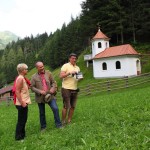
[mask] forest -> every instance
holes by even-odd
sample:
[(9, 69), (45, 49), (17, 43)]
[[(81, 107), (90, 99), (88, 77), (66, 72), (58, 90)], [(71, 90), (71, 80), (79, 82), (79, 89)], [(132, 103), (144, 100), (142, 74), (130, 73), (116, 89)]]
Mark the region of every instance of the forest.
[[(47, 33), (39, 34), (34, 37), (32, 34), (28, 36), (23, 39), (19, 39), (15, 42), (13, 41), (7, 45), (5, 49), (0, 51), (0, 87), (10, 83), (14, 80), (17, 75), (16, 67), (18, 63), (26, 63), (30, 69), (34, 68), (35, 61), (43, 61), (45, 65), (49, 66), (51, 69), (55, 69), (59, 67), (64, 63), (68, 61), (68, 55), (73, 52), (79, 55), (86, 49), (90, 49), (92, 37), (97, 33), (99, 25), (102, 32), (110, 38), (110, 46), (117, 45), (126, 44), (130, 44), (134, 46), (141, 44), (149, 43), (150, 35), (150, 0), (87, 0), (81, 3), (81, 11), (80, 15), (75, 18), (71, 17), (71, 21), (67, 25), (64, 23), (60, 29), (57, 29), (54, 33), (50, 32), (49, 36)], [(150, 53), (150, 49), (147, 49), (146, 53)]]

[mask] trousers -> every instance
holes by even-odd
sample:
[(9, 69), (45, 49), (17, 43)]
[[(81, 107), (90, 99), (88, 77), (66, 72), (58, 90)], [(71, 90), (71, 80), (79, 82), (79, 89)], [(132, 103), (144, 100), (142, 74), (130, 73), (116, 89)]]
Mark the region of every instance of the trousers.
[(25, 135), (25, 126), (27, 121), (28, 113), (28, 106), (26, 107), (24, 107), (16, 105), (16, 107), (18, 111), (18, 118), (16, 126), (15, 137), (16, 140), (19, 140), (24, 139)]
[[(55, 125), (58, 129), (61, 125), (60, 117), (59, 114), (59, 110), (55, 99), (52, 99), (51, 101), (47, 103), (49, 105), (53, 112), (55, 124)], [(42, 129), (46, 128), (46, 123), (45, 108), (45, 103), (38, 103), (39, 111), (40, 122), (41, 128)]]

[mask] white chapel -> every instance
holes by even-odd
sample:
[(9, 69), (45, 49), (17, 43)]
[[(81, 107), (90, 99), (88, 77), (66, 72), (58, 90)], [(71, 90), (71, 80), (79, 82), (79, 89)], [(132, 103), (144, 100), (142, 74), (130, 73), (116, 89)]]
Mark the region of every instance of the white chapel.
[(102, 33), (100, 29), (99, 29), (95, 36), (92, 39), (92, 54), (86, 55), (84, 55), (84, 60), (87, 61), (87, 68), (89, 65), (89, 61), (91, 61), (92, 59), (93, 65), (93, 74), (94, 78), (103, 78), (116, 77), (135, 76), (140, 74), (141, 72), (141, 65), (139, 57), (139, 53), (136, 52), (133, 47), (129, 44), (121, 45), (119, 46), (109, 47), (109, 40), (110, 40), (106, 35)]

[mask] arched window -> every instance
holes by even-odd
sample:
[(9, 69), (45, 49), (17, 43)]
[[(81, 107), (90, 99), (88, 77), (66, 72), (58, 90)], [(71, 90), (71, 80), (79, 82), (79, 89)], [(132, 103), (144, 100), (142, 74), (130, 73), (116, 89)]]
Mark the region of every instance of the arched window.
[(102, 68), (103, 70), (107, 70), (107, 65), (105, 61), (103, 64), (102, 62)]
[(116, 61), (116, 69), (121, 69), (121, 65), (120, 61)]
[(101, 48), (101, 42), (98, 42), (98, 48)]

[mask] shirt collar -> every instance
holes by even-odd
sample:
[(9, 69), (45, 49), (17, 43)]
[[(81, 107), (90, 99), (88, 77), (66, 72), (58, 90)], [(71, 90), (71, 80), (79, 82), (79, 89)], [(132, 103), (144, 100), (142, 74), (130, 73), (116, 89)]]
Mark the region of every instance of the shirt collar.
[(75, 65), (72, 65), (69, 61), (69, 64), (75, 67), (76, 67), (76, 63)]
[(39, 76), (40, 75), (46, 74), (45, 73), (45, 71), (40, 73), (38, 71)]

